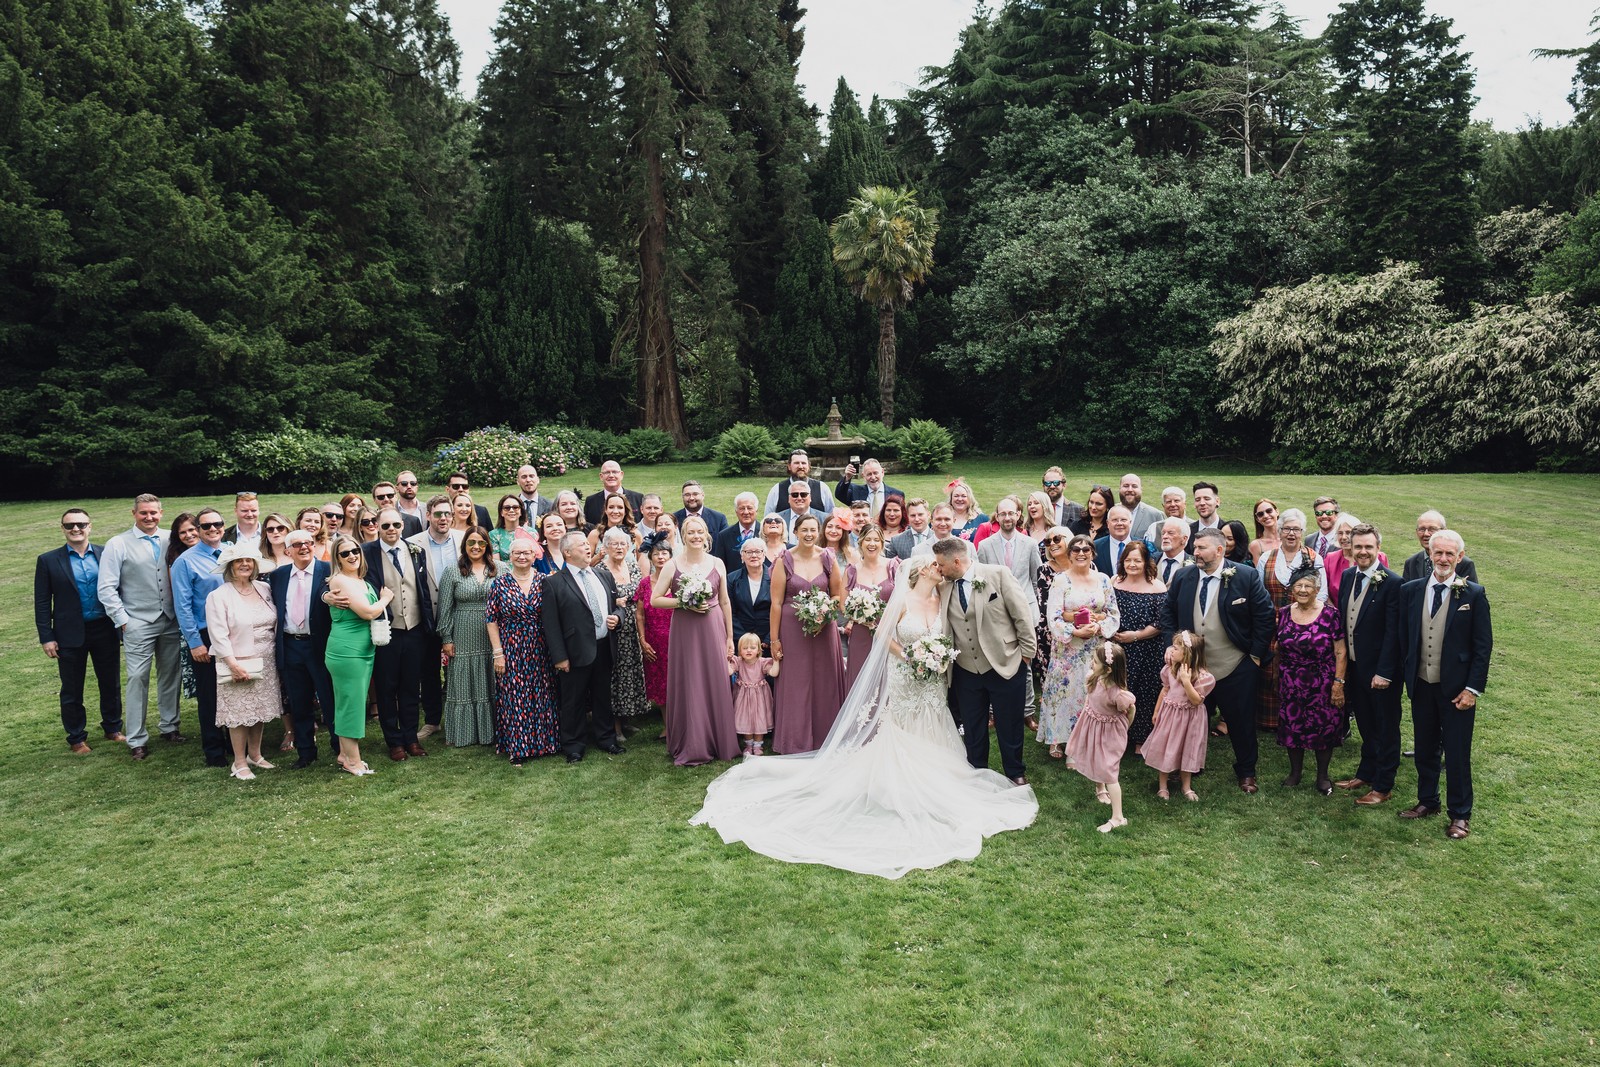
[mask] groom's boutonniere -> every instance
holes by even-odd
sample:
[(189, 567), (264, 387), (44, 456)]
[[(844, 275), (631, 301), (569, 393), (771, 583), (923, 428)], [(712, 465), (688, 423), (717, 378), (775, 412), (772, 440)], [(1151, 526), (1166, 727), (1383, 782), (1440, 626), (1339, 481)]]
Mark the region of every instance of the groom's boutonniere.
[(1237, 573), (1237, 568), (1232, 566), (1223, 568), (1221, 575), (1222, 585), (1226, 588)]
[(1458, 575), (1448, 584), (1452, 592), (1452, 599), (1459, 600), (1468, 585), (1467, 579)]
[(987, 581), (981, 577), (975, 577), (971, 583), (974, 592), (983, 592), (987, 587)]

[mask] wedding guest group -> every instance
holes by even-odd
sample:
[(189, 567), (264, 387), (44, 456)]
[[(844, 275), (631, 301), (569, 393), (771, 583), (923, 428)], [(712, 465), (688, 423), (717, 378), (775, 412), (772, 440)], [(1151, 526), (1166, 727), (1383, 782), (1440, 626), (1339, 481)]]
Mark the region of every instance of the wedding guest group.
[[(908, 559), (939, 582), (939, 612), (955, 654), (946, 674), (951, 708), (973, 767), (987, 767), (992, 729), (1006, 778), (1024, 782), (1023, 724), (1051, 757), (1088, 775), (1114, 811), (1107, 829), (1125, 826), (1120, 791), (1141, 762), (1194, 800), (1191, 776), (1204, 772), (1206, 733), (1227, 739), (1238, 790), (1260, 793), (1260, 733), (1270, 731), (1289, 764), (1281, 788), (1300, 787), (1308, 760), (1317, 793), (1343, 791), (1362, 809), (1386, 804), (1399, 787), (1405, 699), (1412, 719), (1418, 793), (1404, 819), (1442, 814), (1451, 840), (1471, 834), (1473, 725), (1493, 646), (1489, 601), (1463, 539), (1430, 507), (1414, 523), (1419, 550), (1391, 571), (1380, 531), (1325, 493), (1302, 508), (1263, 497), (1250, 508), (1251, 527), (1228, 516), (1216, 481), (1164, 486), (1157, 509), (1137, 473), (1083, 485), (1079, 504), (1061, 467), (988, 502), (959, 476), (925, 496), (890, 485), (879, 459), (853, 460), (831, 486), (797, 449), (780, 480), (739, 491), (728, 514), (712, 508), (698, 478), (678, 485), (679, 508), (629, 486), (619, 461), (601, 464), (601, 492), (547, 491), (534, 464), (516, 470), (516, 489), (474, 500), (464, 471), (424, 501), (413, 470), (315, 507), (274, 509), (252, 491), (171, 519), (153, 493), (134, 498), (131, 527), (97, 544), (88, 512), (73, 506), (60, 515), (61, 544), (37, 556), (34, 593), (39, 646), (58, 668), (60, 717), (69, 753), (90, 755), (87, 673), (94, 671), (100, 734), (141, 762), (151, 757), (151, 675), (155, 678), (156, 737), (178, 747), (182, 693), (192, 696), (200, 759), (245, 783), (276, 767), (262, 754), (263, 730), (278, 721), (297, 770), (319, 763), (319, 733), (336, 748), (336, 767), (360, 778), (374, 771), (361, 754), (371, 707), (391, 763), (427, 757), (430, 735), (455, 748), (488, 746), (515, 766), (559, 753), (576, 764), (592, 749), (618, 756), (640, 718), (660, 710), (667, 758), (679, 766), (816, 751), (825, 741), (875, 642), (876, 621)], [(1360, 740), (1348, 777), (1334, 781), (1333, 764), (1353, 726)]]

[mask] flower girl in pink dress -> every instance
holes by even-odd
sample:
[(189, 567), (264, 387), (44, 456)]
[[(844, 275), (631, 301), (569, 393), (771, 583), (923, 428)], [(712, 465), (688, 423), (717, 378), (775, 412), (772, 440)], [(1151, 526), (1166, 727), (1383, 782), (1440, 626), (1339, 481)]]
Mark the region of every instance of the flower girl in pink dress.
[(744, 756), (762, 756), (763, 738), (773, 728), (773, 695), (766, 679), (778, 677), (779, 665), (773, 658), (761, 656), (761, 642), (758, 635), (752, 632), (742, 635), (738, 645), (738, 657), (733, 674), (735, 730), (741, 735)]

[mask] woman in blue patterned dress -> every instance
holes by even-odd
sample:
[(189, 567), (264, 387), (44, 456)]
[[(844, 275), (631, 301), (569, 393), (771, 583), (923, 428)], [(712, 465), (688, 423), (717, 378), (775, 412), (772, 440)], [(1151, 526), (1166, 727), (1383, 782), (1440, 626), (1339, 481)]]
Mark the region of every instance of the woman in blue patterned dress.
[(1302, 566), (1292, 574), (1289, 583), (1289, 603), (1279, 611), (1277, 631), (1279, 670), (1279, 714), (1276, 728), (1279, 743), (1288, 750), (1290, 773), (1282, 785), (1292, 788), (1300, 783), (1306, 749), (1314, 751), (1317, 762), (1316, 789), (1326, 797), (1334, 790), (1329, 771), (1332, 749), (1341, 745), (1345, 732), (1343, 682), (1347, 658), (1340, 615), (1335, 605), (1318, 603), (1320, 588), (1319, 572), (1312, 566)]
[(514, 532), (510, 548), (511, 572), (496, 577), (489, 587), (485, 615), (497, 684), (494, 700), (495, 740), (498, 751), (519, 767), (528, 758), (554, 754), (558, 750), (557, 707), (553, 677), (542, 626), (542, 577), (534, 570), (535, 540), (525, 529)]

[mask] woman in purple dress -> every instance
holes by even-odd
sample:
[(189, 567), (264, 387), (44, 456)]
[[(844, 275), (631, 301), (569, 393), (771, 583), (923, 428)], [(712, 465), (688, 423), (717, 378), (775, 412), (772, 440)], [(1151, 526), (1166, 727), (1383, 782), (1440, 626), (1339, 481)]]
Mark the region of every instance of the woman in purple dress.
[(1340, 636), (1342, 625), (1337, 607), (1317, 601), (1320, 587), (1318, 570), (1310, 566), (1298, 568), (1289, 579), (1289, 604), (1280, 610), (1277, 629), (1280, 698), (1277, 728), (1278, 742), (1288, 750), (1290, 773), (1283, 783), (1284, 787), (1297, 787), (1302, 776), (1305, 750), (1313, 750), (1317, 761), (1316, 789), (1325, 796), (1331, 795), (1334, 786), (1328, 773), (1332, 750), (1340, 745), (1345, 734), (1343, 681), (1347, 654)]
[(664, 710), (666, 699), (672, 610), (653, 606), (654, 592), (663, 570), (672, 558), (672, 544), (665, 540), (655, 542), (652, 536), (646, 538), (650, 573), (642, 578), (636, 593), (636, 628), (642, 638), (641, 651), (644, 661), (645, 689), (648, 702)]
[(774, 751), (783, 754), (810, 752), (820, 747), (837, 716), (844, 697), (842, 653), (838, 625), (830, 618), (816, 635), (807, 637), (795, 609), (795, 597), (812, 590), (830, 595), (838, 606), (845, 594), (845, 571), (821, 545), (821, 523), (813, 512), (796, 520), (793, 532), (798, 546), (784, 550), (773, 564), (770, 587), (772, 602), (772, 656), (782, 667), (776, 686), (774, 716)]
[(554, 754), (558, 748), (556, 690), (542, 626), (542, 576), (533, 569), (537, 545), (529, 530), (517, 529), (509, 542), (510, 572), (495, 577), (489, 587), (484, 615), (497, 683), (494, 693), (494, 744), (513, 766), (521, 766), (526, 759)]
[[(885, 544), (881, 528), (870, 522), (864, 525), (858, 535), (859, 562), (847, 567), (847, 593), (856, 588), (867, 588), (875, 590), (881, 602), (886, 604), (893, 591), (897, 560), (883, 556)], [(851, 631), (847, 636), (850, 650), (843, 687), (846, 694), (854, 684), (870, 652), (876, 631), (859, 624), (852, 624), (846, 628)]]
[[(723, 563), (709, 552), (711, 538), (704, 519), (689, 515), (681, 526), (682, 554), (665, 565), (651, 595), (654, 607), (672, 609), (666, 700), (666, 730), (669, 753), (677, 766), (695, 766), (715, 760), (734, 760), (743, 754), (735, 724), (730, 678), (734, 651), (731, 603), (725, 594), (726, 576)], [(698, 606), (683, 602), (684, 582), (701, 578), (709, 584), (710, 597)]]

